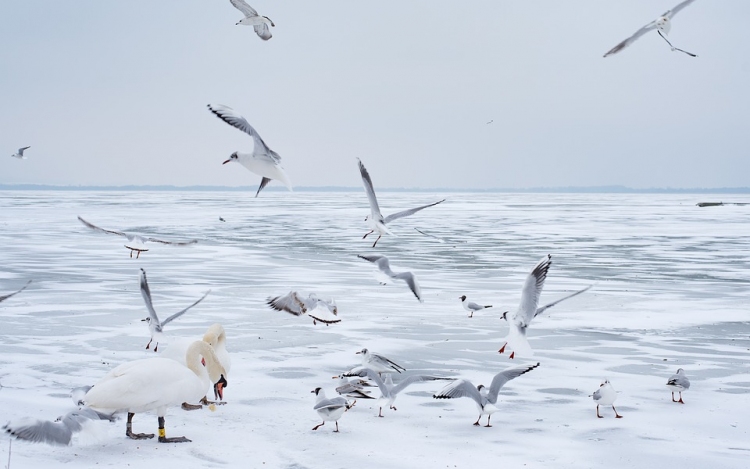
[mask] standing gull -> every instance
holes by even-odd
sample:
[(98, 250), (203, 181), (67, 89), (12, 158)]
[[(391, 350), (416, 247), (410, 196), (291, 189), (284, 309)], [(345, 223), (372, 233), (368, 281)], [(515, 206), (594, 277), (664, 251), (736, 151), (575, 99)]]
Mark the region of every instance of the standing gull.
[(631, 36), (618, 44), (605, 54), (604, 57), (617, 53), (621, 51), (643, 35), (652, 30), (656, 29), (658, 33), (669, 45), (672, 51), (679, 51), (693, 57), (697, 57), (697, 55), (675, 47), (671, 43), (666, 37), (671, 29), (671, 19), (681, 10), (691, 4), (695, 0), (685, 0), (670, 10), (663, 13), (660, 17), (644, 26)]
[(150, 316), (142, 320), (148, 323), (151, 336), (150, 342), (146, 345), (146, 349), (150, 348), (151, 343), (155, 340), (156, 344), (153, 351), (157, 352), (159, 341), (163, 333), (163, 327), (170, 322), (184, 314), (188, 310), (202, 301), (210, 292), (210, 290), (204, 294), (201, 298), (186, 308), (174, 314), (163, 321), (160, 321), (153, 307), (151, 295), (146, 276), (145, 270), (141, 268), (140, 283), (140, 290)]
[[(406, 371), (406, 369), (384, 356), (371, 352), (366, 347), (355, 353), (362, 355), (362, 367), (373, 370), (378, 373), (390, 373)], [(357, 368), (349, 371), (348, 373), (354, 372)]]
[(256, 193), (256, 197), (263, 188), (272, 180), (281, 180), (291, 192), (291, 183), (281, 164), (281, 157), (267, 146), (254, 128), (248, 123), (246, 119), (229, 107), (218, 104), (208, 104), (208, 109), (214, 114), (228, 124), (244, 132), (254, 139), (254, 148), (252, 153), (234, 152), (223, 164), (231, 162), (238, 162), (255, 174), (262, 176), (260, 185)]
[(473, 317), (474, 312), (493, 307), (491, 305), (487, 305), (483, 306), (473, 302), (468, 302), (466, 295), (462, 295), (459, 299), (461, 299), (463, 308), (471, 313), (469, 317)]
[(316, 430), (320, 427), (324, 425), (326, 421), (334, 421), (336, 424), (336, 430), (333, 432), (339, 432), (337, 420), (356, 403), (356, 400), (351, 403), (343, 397), (327, 398), (323, 389), (319, 387), (310, 392), (316, 394), (316, 403), (313, 408), (316, 411), (323, 421), (322, 423), (312, 428), (312, 430)]
[(445, 201), (444, 199), (434, 203), (411, 209), (395, 213), (385, 217), (381, 214), (371, 178), (363, 163), (358, 159), (359, 168), (369, 203), (371, 212), (365, 219), (368, 224), (371, 231), (363, 236), (363, 240), (370, 234), (378, 231), (378, 237), (373, 245), (374, 248), (384, 233), (393, 234), (387, 227), (386, 224), (397, 219), (411, 215), (423, 209), (436, 205)]
[(271, 19), (266, 16), (261, 16), (250, 6), (243, 0), (230, 0), (231, 4), (245, 15), (245, 17), (235, 24), (253, 26), (256, 33), (259, 37), (265, 41), (269, 40), (272, 36), (268, 26), (276, 27)]
[[(689, 389), (690, 387), (690, 382), (682, 368), (679, 368), (676, 373), (670, 377), (666, 385), (672, 390), (672, 402), (678, 402), (684, 404), (681, 393)], [(675, 390), (679, 392), (679, 400), (675, 400), (674, 395)]]
[(16, 153), (10, 156), (19, 159), (26, 159), (28, 158), (24, 155), (24, 151), (30, 148), (30, 146), (26, 146), (18, 149), (17, 153)]
[(410, 272), (401, 272), (397, 273), (392, 271), (389, 264), (389, 259), (384, 256), (376, 256), (378, 255), (368, 256), (358, 255), (360, 258), (376, 264), (381, 274), (383, 274), (391, 279), (401, 280), (407, 283), (407, 284), (419, 302), (423, 302), (419, 285), (415, 276)]
[(89, 222), (78, 216), (78, 220), (87, 227), (99, 232), (126, 237), (128, 241), (124, 246), (130, 250), (130, 257), (132, 258), (133, 251), (137, 253), (136, 258), (139, 258), (141, 252), (145, 252), (149, 249), (145, 247), (145, 243), (149, 242), (153, 242), (170, 245), (183, 246), (197, 243), (199, 241), (195, 240), (180, 242), (167, 241), (151, 237), (146, 237), (136, 234), (130, 234), (118, 231), (103, 229)]
[(337, 316), (338, 310), (334, 300), (327, 301), (319, 298), (313, 293), (306, 296), (295, 291), (290, 291), (287, 295), (268, 298), (267, 303), (270, 307), (278, 311), (284, 311), (297, 316), (308, 314), (313, 320), (314, 325), (319, 321), (327, 325), (337, 323), (341, 321)]
[(516, 352), (530, 355), (532, 352), (526, 336), (527, 329), (532, 319), (541, 314), (548, 309), (565, 300), (578, 295), (590, 289), (593, 285), (573, 293), (544, 306), (538, 307), (540, 297), (551, 262), (551, 255), (548, 255), (539, 262), (528, 276), (523, 286), (521, 299), (518, 309), (509, 319), (507, 310), (501, 317), (509, 323), (509, 332), (504, 344), (498, 352), (502, 354), (506, 347), (509, 343), (513, 350), (509, 358), (514, 358)]
[(32, 281), (30, 279), (22, 288), (17, 291), (14, 292), (6, 295), (0, 296), (0, 303), (25, 290)]
[(488, 418), (486, 427), (491, 427), (490, 422), (491, 414), (499, 410), (496, 406), (499, 390), (509, 381), (522, 375), (540, 366), (540, 362), (535, 365), (524, 367), (509, 369), (499, 373), (494, 376), (490, 386), (489, 390), (483, 385), (474, 386), (470, 381), (463, 379), (457, 380), (447, 386), (437, 394), (432, 397), (436, 399), (448, 399), (453, 398), (468, 397), (474, 400), (480, 413), (479, 417), (473, 425), (479, 426), (482, 415), (487, 415)]
[(601, 384), (599, 389), (594, 392), (591, 396), (597, 405), (596, 410), (596, 414), (598, 418), (604, 418), (599, 413), (599, 405), (611, 405), (617, 418), (622, 418), (622, 416), (618, 414), (613, 404), (617, 398), (617, 394), (607, 378)]

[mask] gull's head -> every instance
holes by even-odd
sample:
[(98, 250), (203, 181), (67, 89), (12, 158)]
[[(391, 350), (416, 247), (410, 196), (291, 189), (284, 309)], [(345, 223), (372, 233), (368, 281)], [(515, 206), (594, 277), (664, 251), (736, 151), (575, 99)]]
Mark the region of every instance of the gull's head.
[(467, 297), (464, 295), (463, 295), (458, 298), (462, 301), (465, 301)]
[(600, 385), (600, 387), (603, 387), (610, 384), (609, 380), (608, 379), (604, 379), (604, 380)]
[(226, 164), (230, 162), (237, 162), (238, 160), (238, 154), (239, 153), (235, 152), (230, 156), (230, 158), (222, 163), (222, 164)]
[(684, 374), (684, 370), (681, 368), (680, 367), (677, 371), (677, 374)]
[(365, 221), (369, 221), (371, 217), (370, 215), (367, 215), (365, 219), (363, 220)]
[(315, 389), (310, 392), (313, 393), (317, 395), (322, 391), (322, 388), (319, 387), (315, 388)]
[(361, 354), (366, 355), (368, 353), (368, 349), (364, 348), (362, 350), (355, 353), (356, 354)]
[(150, 317), (148, 317), (146, 318), (141, 320), (141, 322), (147, 322), (147, 324), (150, 324)]
[(670, 22), (669, 18), (662, 16), (664, 17), (660, 17), (656, 22), (656, 25), (659, 30), (665, 34), (668, 34), (671, 26), (671, 22)]

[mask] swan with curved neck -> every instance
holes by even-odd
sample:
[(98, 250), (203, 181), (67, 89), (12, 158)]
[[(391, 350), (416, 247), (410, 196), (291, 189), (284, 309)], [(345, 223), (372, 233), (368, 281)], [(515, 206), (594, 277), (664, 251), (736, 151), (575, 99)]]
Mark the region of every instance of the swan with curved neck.
[(226, 373), (213, 348), (203, 341), (195, 341), (188, 347), (186, 355), (186, 366), (167, 358), (160, 357), (137, 360), (125, 363), (113, 369), (87, 392), (83, 399), (87, 406), (102, 413), (128, 413), (126, 435), (133, 439), (144, 439), (153, 438), (154, 434), (132, 433), (132, 419), (135, 414), (156, 409), (159, 426), (159, 442), (166, 443), (188, 442), (192, 441), (184, 437), (167, 438), (164, 426), (166, 410), (169, 406), (178, 406), (183, 402), (196, 401), (205, 395), (207, 388), (214, 383), (222, 383), (222, 387), (226, 385)]
[[(203, 337), (203, 341), (212, 347), (216, 354), (218, 360), (225, 372), (225, 378), (231, 368), (231, 360), (228, 352), (226, 348), (226, 332), (221, 324), (216, 323), (210, 326)], [(215, 399), (223, 399), (223, 389), (224, 385), (220, 382), (215, 382), (214, 389)]]

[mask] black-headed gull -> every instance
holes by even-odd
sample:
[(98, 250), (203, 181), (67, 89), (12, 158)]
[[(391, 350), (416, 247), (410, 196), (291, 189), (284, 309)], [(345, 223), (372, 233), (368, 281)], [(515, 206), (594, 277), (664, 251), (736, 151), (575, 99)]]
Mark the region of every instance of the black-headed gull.
[(210, 290), (204, 294), (201, 298), (186, 308), (170, 316), (163, 321), (160, 321), (153, 307), (151, 295), (146, 276), (145, 270), (141, 268), (140, 281), (140, 290), (150, 316), (141, 321), (147, 322), (150, 332), (151, 338), (145, 349), (149, 349), (152, 342), (157, 341), (153, 351), (157, 352), (159, 341), (163, 332), (163, 327), (175, 319), (179, 317), (202, 301), (210, 292)]
[(410, 272), (395, 272), (390, 269), (389, 261), (388, 257), (375, 255), (369, 256), (357, 255), (359, 257), (372, 263), (376, 264), (381, 274), (383, 274), (391, 279), (400, 280), (405, 281), (417, 299), (421, 302), (423, 302), (420, 287), (415, 276)]
[(527, 277), (523, 286), (521, 299), (518, 309), (508, 318), (508, 312), (503, 313), (502, 318), (509, 323), (509, 331), (504, 343), (498, 352), (502, 354), (508, 344), (513, 350), (509, 358), (514, 359), (516, 353), (530, 355), (532, 352), (526, 336), (527, 329), (533, 319), (548, 309), (565, 300), (581, 294), (590, 289), (592, 285), (541, 307), (537, 306), (551, 262), (551, 255), (546, 255), (535, 267)]
[(406, 369), (384, 356), (370, 351), (366, 348), (365, 348), (355, 353), (361, 355), (362, 366), (378, 373), (402, 373), (402, 371), (406, 371)]
[(0, 302), (2, 302), (21, 292), (27, 288), (28, 286), (32, 281), (30, 279), (22, 288), (17, 291), (14, 292), (6, 295), (0, 296)]
[(337, 422), (344, 413), (356, 404), (356, 400), (351, 403), (343, 397), (336, 397), (330, 399), (326, 398), (325, 391), (319, 387), (310, 392), (316, 394), (316, 403), (313, 408), (316, 411), (323, 421), (322, 423), (312, 428), (312, 430), (316, 430), (320, 427), (324, 425), (326, 421), (334, 421), (336, 424), (336, 428), (333, 432), (339, 432), (338, 424)]
[(363, 236), (363, 240), (370, 234), (378, 231), (378, 237), (373, 245), (374, 248), (384, 233), (393, 234), (386, 226), (390, 222), (403, 217), (409, 216), (421, 210), (441, 203), (445, 201), (444, 199), (434, 203), (395, 213), (385, 217), (381, 214), (370, 175), (361, 161), (357, 159), (361, 175), (370, 206), (371, 214), (364, 219), (368, 224), (371, 231)]
[(269, 40), (272, 36), (270, 31), (268, 25), (275, 27), (274, 22), (266, 16), (259, 15), (256, 10), (251, 7), (243, 0), (230, 0), (231, 4), (245, 15), (245, 17), (235, 24), (253, 26), (256, 33), (259, 37), (265, 41)]
[(473, 317), (474, 312), (489, 308), (492, 308), (492, 305), (480, 305), (476, 303), (468, 301), (466, 294), (458, 298), (461, 299), (463, 308), (470, 313), (470, 318)]
[(448, 385), (437, 394), (432, 397), (436, 399), (445, 399), (467, 397), (474, 400), (480, 413), (479, 417), (473, 425), (478, 426), (483, 415), (487, 415), (487, 425), (484, 427), (491, 427), (490, 422), (491, 415), (500, 409), (495, 407), (500, 389), (509, 381), (522, 375), (540, 366), (538, 362), (536, 365), (509, 369), (494, 375), (489, 390), (483, 385), (474, 386), (470, 381), (463, 379), (459, 379)]
[(600, 388), (594, 392), (591, 396), (597, 405), (596, 410), (596, 414), (598, 418), (604, 418), (599, 413), (599, 405), (611, 405), (617, 418), (622, 418), (622, 416), (618, 414), (613, 404), (617, 398), (617, 393), (612, 386), (608, 379), (606, 379), (600, 384)]
[(24, 155), (24, 151), (30, 148), (30, 146), (26, 146), (18, 149), (17, 153), (16, 153), (10, 156), (19, 159), (26, 159), (28, 158)]
[(133, 234), (112, 230), (103, 229), (83, 219), (82, 217), (78, 216), (79, 221), (89, 228), (99, 232), (126, 237), (129, 242), (123, 246), (130, 250), (130, 257), (132, 258), (133, 251), (137, 253), (136, 258), (139, 258), (141, 252), (145, 252), (149, 249), (144, 245), (148, 242), (152, 242), (169, 245), (180, 246), (184, 246), (197, 243), (197, 240), (181, 241), (182, 242), (167, 241), (156, 238), (143, 236), (138, 234)]
[(341, 321), (337, 316), (338, 310), (335, 301), (331, 300), (323, 300), (313, 293), (306, 295), (291, 290), (288, 294), (267, 299), (267, 305), (278, 311), (284, 311), (297, 316), (308, 314), (313, 320), (314, 325), (319, 321), (327, 325), (337, 323)]
[(619, 43), (604, 55), (605, 57), (619, 52), (628, 46), (643, 35), (652, 30), (656, 29), (658, 33), (669, 45), (673, 51), (679, 51), (693, 57), (698, 57), (694, 54), (673, 46), (669, 40), (664, 36), (669, 34), (671, 27), (671, 20), (676, 14), (695, 0), (685, 0), (670, 10), (663, 13), (660, 17), (641, 28), (633, 35)]
[[(676, 373), (670, 377), (666, 384), (672, 391), (672, 402), (678, 402), (684, 404), (681, 393), (689, 389), (690, 387), (690, 382), (682, 368), (679, 368)], [(675, 391), (679, 392), (679, 400), (675, 400), (674, 395)]]
[(369, 399), (374, 399), (374, 397), (370, 396), (368, 391), (363, 388), (368, 387), (373, 387), (375, 386), (366, 381), (361, 379), (350, 381), (345, 374), (340, 374), (342, 375), (332, 377), (335, 379), (339, 379), (337, 386), (334, 390), (340, 395), (345, 395), (349, 397)]
[(216, 104), (208, 104), (208, 109), (215, 115), (228, 124), (244, 132), (254, 139), (254, 147), (252, 153), (233, 152), (229, 159), (222, 163), (238, 162), (250, 171), (263, 177), (255, 196), (272, 180), (278, 180), (284, 183), (291, 192), (291, 183), (284, 169), (281, 165), (281, 157), (267, 146), (254, 128), (248, 122), (245, 118), (227, 106)]

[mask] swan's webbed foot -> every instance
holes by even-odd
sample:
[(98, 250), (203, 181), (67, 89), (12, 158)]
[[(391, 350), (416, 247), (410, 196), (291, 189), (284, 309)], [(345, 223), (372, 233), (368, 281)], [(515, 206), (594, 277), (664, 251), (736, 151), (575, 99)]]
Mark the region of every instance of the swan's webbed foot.
[(200, 405), (195, 405), (187, 403), (188, 402), (183, 402), (181, 406), (182, 409), (188, 411), (202, 409), (203, 406), (199, 404)]

